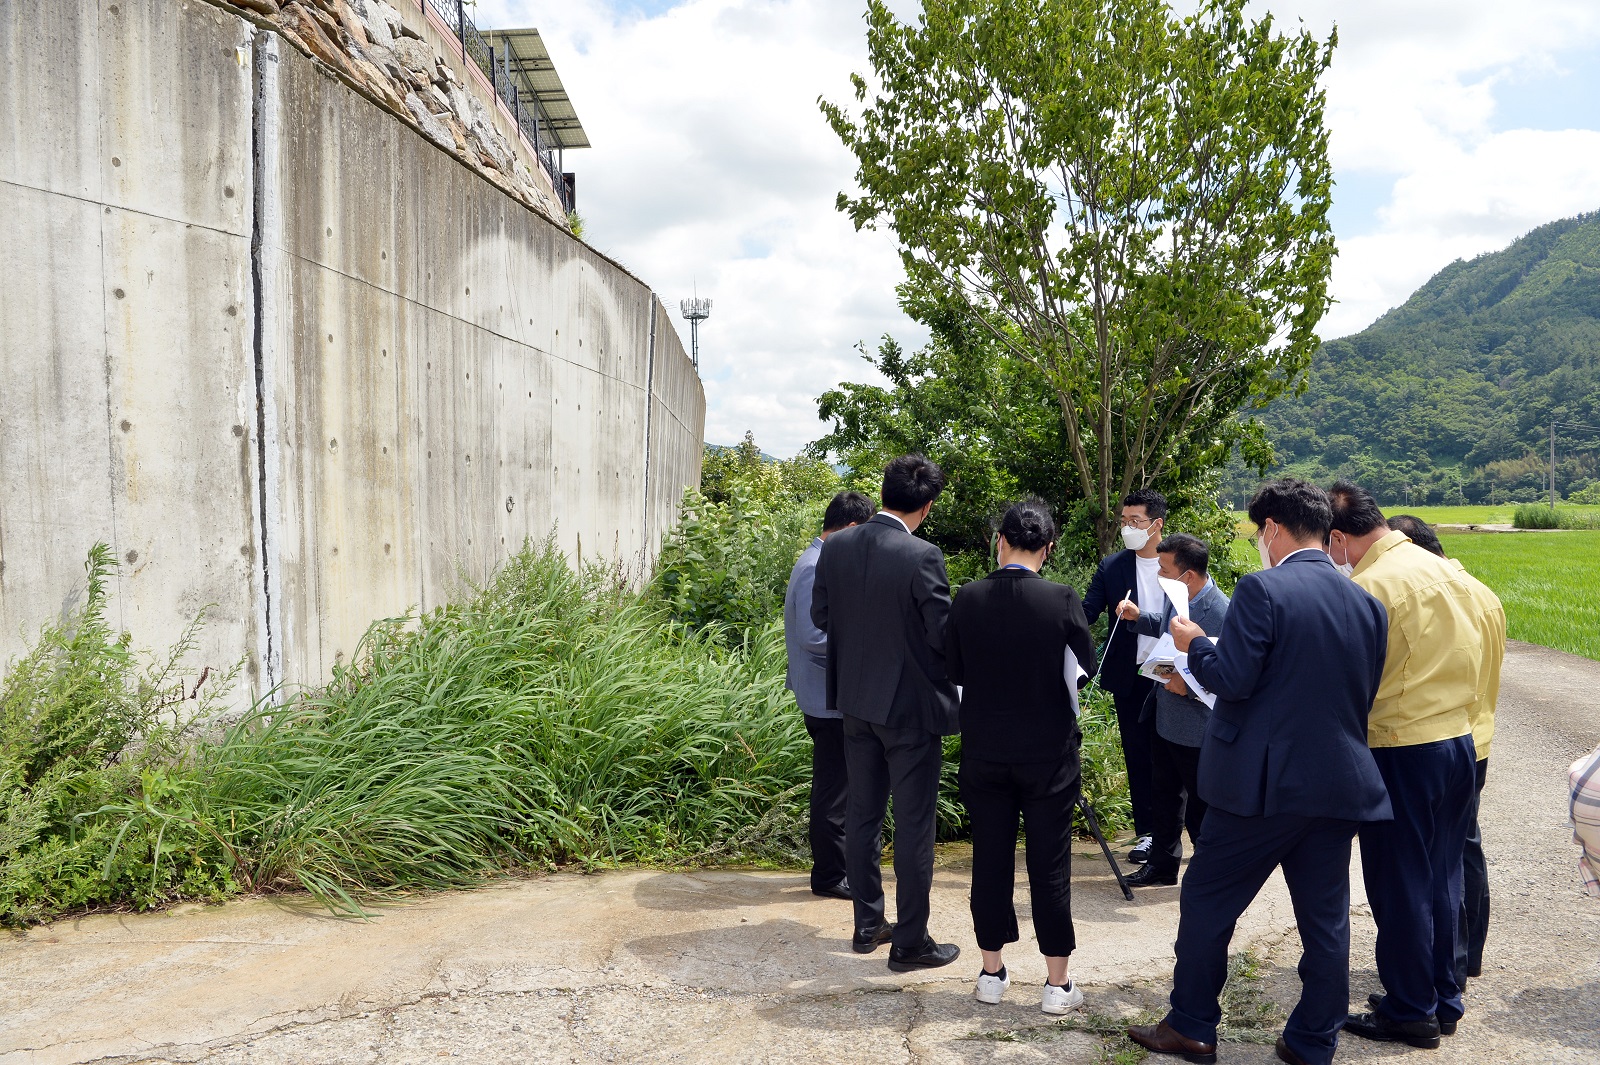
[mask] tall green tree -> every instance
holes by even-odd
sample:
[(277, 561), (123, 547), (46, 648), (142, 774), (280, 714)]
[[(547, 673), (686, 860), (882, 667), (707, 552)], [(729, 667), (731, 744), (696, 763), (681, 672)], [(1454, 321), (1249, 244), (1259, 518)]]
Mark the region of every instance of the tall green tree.
[(1093, 507), (1101, 549), (1112, 545), (1116, 504), (1129, 489), (1180, 473), (1206, 476), (1238, 445), (1256, 462), (1270, 457), (1258, 425), (1239, 409), (1261, 406), (1294, 384), (1314, 352), (1335, 242), (1327, 218), (1331, 184), (1320, 77), (1330, 63), (1335, 37), (1320, 44), (1307, 33), (1277, 35), (1270, 17), (1248, 21), (1242, 0), (1206, 0), (1196, 16), (1179, 19), (1162, 0), (927, 0), (916, 25), (900, 23), (882, 0), (868, 0), (868, 45), (874, 80), (853, 76), (857, 113), (823, 100), (823, 114), (857, 159), (859, 195), (840, 194), (839, 205), (859, 228), (886, 226), (896, 235), (908, 278), (902, 293), (909, 310), (957, 308), (1009, 357), (1027, 363), (1044, 376), (1063, 425), (1071, 477)]

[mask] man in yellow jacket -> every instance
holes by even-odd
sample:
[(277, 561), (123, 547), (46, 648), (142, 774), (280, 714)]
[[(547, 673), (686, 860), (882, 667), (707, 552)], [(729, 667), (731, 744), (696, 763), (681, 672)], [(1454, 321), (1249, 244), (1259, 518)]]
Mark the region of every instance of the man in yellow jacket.
[(1392, 530), (1369, 492), (1341, 480), (1328, 492), (1334, 508), (1329, 557), (1384, 606), (1389, 616), (1388, 648), (1383, 675), (1368, 722), (1368, 741), (1390, 795), (1395, 820), (1363, 824), (1359, 834), (1365, 885), (1378, 932), (1375, 960), (1385, 993), (1371, 997), (1369, 1011), (1351, 1012), (1344, 1029), (1354, 1035), (1426, 1048), (1438, 1047), (1441, 1034), (1453, 1034), (1463, 1011), (1456, 959), (1462, 891), (1462, 861), (1474, 793), (1476, 758), (1471, 719), (1478, 696), (1484, 642), (1473, 597), (1457, 568), (1413, 544), (1405, 534)]
[[(1466, 977), (1480, 977), (1490, 911), (1490, 895), (1478, 816), (1485, 784), (1507, 637), (1507, 621), (1502, 604), (1493, 591), (1466, 571), (1459, 559), (1450, 559), (1471, 593), (1478, 611), (1477, 618), (1484, 642), (1484, 654), (1480, 666), (1478, 696), (1470, 716), (1476, 759), (1475, 791), (1463, 858), (1463, 899), (1456, 956), (1457, 983), (1464, 988)], [(1417, 545), (1441, 558), (1447, 558), (1436, 533), (1425, 523), (1412, 515), (1393, 515), (1388, 520), (1389, 527), (1404, 533)]]

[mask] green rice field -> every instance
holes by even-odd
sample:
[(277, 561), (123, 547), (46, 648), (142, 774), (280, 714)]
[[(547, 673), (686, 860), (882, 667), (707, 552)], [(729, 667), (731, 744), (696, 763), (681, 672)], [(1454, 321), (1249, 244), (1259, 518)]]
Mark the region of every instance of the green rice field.
[[(1440, 539), (1448, 555), (1460, 559), (1466, 568), (1496, 592), (1506, 609), (1509, 637), (1600, 660), (1600, 530), (1498, 533), (1444, 532)], [(1406, 511), (1385, 507), (1385, 514), (1410, 513), (1431, 524), (1509, 524), (1513, 507), (1416, 507)], [(1255, 528), (1240, 514), (1240, 538), (1231, 545), (1231, 555), (1244, 570), (1257, 568), (1257, 554), (1248, 538)]]
[[(1397, 505), (1387, 505), (1382, 508), (1387, 515), (1404, 513), (1414, 515), (1430, 525), (1511, 525), (1518, 503), (1495, 505), (1433, 506), (1402, 507)], [(1557, 512), (1570, 517), (1576, 515), (1593, 516), (1598, 512), (1594, 506), (1558, 504)], [(1249, 536), (1255, 529), (1242, 510), (1235, 512), (1241, 534)]]
[(1441, 541), (1447, 554), (1461, 560), (1466, 569), (1494, 590), (1506, 609), (1509, 637), (1600, 660), (1600, 532), (1587, 531), (1443, 534)]

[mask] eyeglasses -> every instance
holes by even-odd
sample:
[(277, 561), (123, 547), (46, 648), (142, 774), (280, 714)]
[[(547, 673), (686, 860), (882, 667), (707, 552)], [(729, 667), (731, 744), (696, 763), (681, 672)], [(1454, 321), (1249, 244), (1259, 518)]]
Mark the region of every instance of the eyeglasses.
[(1125, 516), (1121, 518), (1121, 524), (1123, 527), (1136, 528), (1145, 528), (1152, 524), (1156, 519), (1147, 517), (1143, 518), (1135, 516)]

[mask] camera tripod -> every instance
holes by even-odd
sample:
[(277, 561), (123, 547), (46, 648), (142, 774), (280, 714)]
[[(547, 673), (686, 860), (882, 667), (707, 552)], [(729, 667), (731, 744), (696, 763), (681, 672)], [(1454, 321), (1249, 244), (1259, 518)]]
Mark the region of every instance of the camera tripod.
[[(1092, 806), (1080, 791), (1076, 805), (1091, 835), (1099, 845), (1103, 855), (1110, 866), (1119, 887), (1126, 901), (1133, 901), (1134, 895), (1099, 825), (1098, 819)], [(1098, 663), (1096, 673), (1084, 690), (1100, 684), (1100, 670), (1103, 666), (1105, 654), (1118, 631), (1121, 619), (1118, 615), (1112, 625)]]
[(1131, 902), (1134, 898), (1134, 894), (1127, 881), (1099, 826), (1098, 820), (1091, 804), (1080, 794), (1076, 804), (1092, 837), (1096, 840), (1115, 877), (1117, 883), (1125, 899)]

